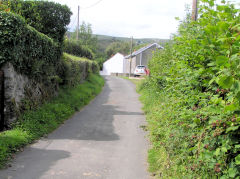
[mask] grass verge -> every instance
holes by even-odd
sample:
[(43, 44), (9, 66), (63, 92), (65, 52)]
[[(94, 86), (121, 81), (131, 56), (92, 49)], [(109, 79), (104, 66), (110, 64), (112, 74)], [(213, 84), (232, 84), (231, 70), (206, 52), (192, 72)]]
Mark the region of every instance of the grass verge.
[(143, 79), (141, 80), (137, 79), (133, 79), (126, 77), (122, 77), (122, 78), (129, 80), (135, 84), (137, 92), (141, 95), (140, 100), (144, 105), (143, 110), (146, 116), (147, 122), (148, 123), (147, 128), (149, 132), (149, 136), (151, 143), (151, 147), (148, 152), (148, 159), (149, 167), (148, 169), (154, 178), (183, 178), (184, 173), (183, 173), (178, 169), (175, 168), (175, 163), (178, 162), (179, 158), (176, 158), (176, 160), (170, 159), (169, 153), (159, 140), (159, 136), (166, 134), (170, 129), (165, 126), (169, 126), (169, 125), (167, 120), (158, 120), (163, 118), (165, 112), (172, 112), (170, 108), (167, 111), (168, 106), (163, 105), (166, 101), (165, 97), (161, 94), (156, 92), (148, 83), (148, 78)]
[(140, 79), (136, 79), (131, 77), (131, 78), (123, 76), (118, 76), (121, 78), (126, 79), (130, 81), (136, 85), (137, 88), (142, 82), (145, 78)]
[(173, 170), (171, 167), (174, 161), (170, 160), (169, 154), (165, 147), (159, 141), (160, 134), (161, 135), (165, 135), (164, 131), (169, 130), (171, 130), (165, 126), (169, 126), (168, 121), (164, 120), (159, 121), (163, 116), (164, 115), (161, 107), (163, 107), (164, 102), (164, 98), (162, 98), (160, 94), (158, 94), (149, 87), (145, 87), (145, 81), (141, 82), (143, 83), (138, 84), (137, 90), (140, 95), (140, 100), (144, 105), (143, 110), (146, 116), (146, 117), (148, 124), (147, 129), (149, 132), (149, 136), (151, 143), (151, 148), (148, 152), (148, 156), (149, 170), (155, 178), (182, 178), (182, 174), (180, 173), (176, 173), (176, 170)]
[(13, 129), (0, 133), (0, 168), (4, 167), (7, 162), (11, 159), (12, 154), (20, 150), (21, 148), (39, 138), (51, 132), (77, 111), (90, 102), (96, 95), (100, 93), (102, 88), (104, 84), (104, 79), (98, 75), (90, 74), (88, 78), (84, 83), (80, 84), (73, 88), (67, 88), (60, 90), (59, 95), (55, 98), (44, 104), (40, 107), (35, 110), (27, 111), (19, 117), (18, 122), (14, 125)]

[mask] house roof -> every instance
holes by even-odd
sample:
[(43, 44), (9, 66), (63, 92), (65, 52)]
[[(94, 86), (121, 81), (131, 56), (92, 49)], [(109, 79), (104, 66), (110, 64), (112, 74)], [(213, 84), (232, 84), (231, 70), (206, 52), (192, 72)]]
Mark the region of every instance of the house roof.
[(114, 59), (118, 56), (122, 57), (124, 60), (124, 55), (118, 52), (119, 53), (117, 53), (110, 58), (103, 63), (105, 63), (112, 60), (113, 59)]
[[(137, 55), (150, 48), (154, 46), (156, 46), (157, 49), (162, 49), (164, 48), (157, 43), (152, 43), (154, 44), (151, 44), (140, 49), (132, 53), (132, 57), (136, 56)], [(127, 56), (125, 56), (125, 59), (127, 59), (131, 57), (131, 54)]]

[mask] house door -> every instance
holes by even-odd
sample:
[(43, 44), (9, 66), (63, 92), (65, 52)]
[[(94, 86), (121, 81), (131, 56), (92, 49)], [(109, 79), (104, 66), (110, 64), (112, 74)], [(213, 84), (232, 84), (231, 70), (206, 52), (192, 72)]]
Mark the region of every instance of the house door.
[(0, 131), (3, 130), (4, 126), (4, 72), (0, 70)]

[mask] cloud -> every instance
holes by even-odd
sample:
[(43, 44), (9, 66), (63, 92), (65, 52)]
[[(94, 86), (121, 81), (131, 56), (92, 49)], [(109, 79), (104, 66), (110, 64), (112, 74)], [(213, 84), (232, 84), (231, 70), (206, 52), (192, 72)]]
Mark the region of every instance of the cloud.
[(183, 18), (185, 14), (184, 10), (186, 4), (191, 4), (192, 0), (126, 0), (102, 0), (100, 3), (93, 7), (88, 9), (84, 9), (84, 7), (87, 7), (97, 2), (99, 0), (80, 0), (76, 1), (62, 0), (54, 0), (62, 4), (67, 4), (71, 9), (73, 11), (73, 15), (71, 19), (70, 28), (73, 29), (77, 22), (73, 23), (76, 18), (77, 14), (77, 6), (80, 5), (80, 21), (84, 21), (92, 24), (93, 32), (97, 34), (102, 34), (107, 35), (128, 37), (133, 36), (139, 38), (146, 38), (150, 37), (155, 38), (169, 38), (171, 34), (176, 32), (178, 23), (175, 19), (175, 17)]

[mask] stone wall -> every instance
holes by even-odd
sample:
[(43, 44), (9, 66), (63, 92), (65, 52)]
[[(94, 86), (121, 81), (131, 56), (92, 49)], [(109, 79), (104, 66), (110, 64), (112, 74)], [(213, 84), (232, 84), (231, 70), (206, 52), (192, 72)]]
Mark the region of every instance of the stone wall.
[(4, 72), (0, 70), (0, 130), (3, 130), (4, 126)]
[[(3, 71), (4, 75), (4, 89), (0, 91), (0, 96), (2, 91), (4, 91), (3, 99), (0, 98), (0, 105), (4, 100), (4, 116), (1, 116), (0, 121), (4, 118), (4, 124), (5, 128), (9, 128), (14, 121), (18, 118), (19, 114), (29, 109), (33, 109), (41, 104), (46, 100), (52, 98), (50, 97), (56, 96), (59, 90), (59, 82), (55, 81), (46, 83), (41, 83), (29, 78), (25, 75), (21, 74), (16, 71), (11, 63), (6, 63), (0, 68), (0, 72)], [(90, 72), (97, 73), (93, 70), (96, 70), (93, 64), (86, 61), (80, 62), (75, 63), (75, 61), (71, 61), (71, 63), (67, 64), (68, 69), (65, 69), (66, 76), (63, 77), (65, 81), (64, 85), (73, 86), (84, 81), (88, 76)], [(1, 122), (0, 124), (0, 131), (1, 129)], [(0, 87), (1, 90), (1, 84)]]
[(44, 85), (39, 84), (34, 81), (29, 79), (27, 76), (17, 73), (11, 63), (6, 63), (1, 69), (4, 73), (4, 125), (8, 127), (17, 119), (18, 113), (20, 113), (25, 101), (27, 101), (31, 103), (40, 103), (45, 94), (44, 92), (46, 91), (45, 87), (42, 86)]

